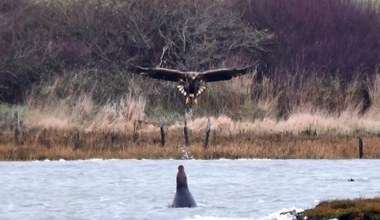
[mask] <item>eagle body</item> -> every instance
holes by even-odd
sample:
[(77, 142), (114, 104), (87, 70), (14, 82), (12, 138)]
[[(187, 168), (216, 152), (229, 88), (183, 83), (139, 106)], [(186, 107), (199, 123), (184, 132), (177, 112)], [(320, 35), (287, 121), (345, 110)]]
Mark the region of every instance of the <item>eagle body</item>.
[(196, 73), (193, 74), (189, 76), (191, 77), (185, 77), (184, 79), (180, 79), (179, 81), (179, 85), (177, 87), (180, 92), (184, 97), (188, 97), (193, 98), (197, 97), (202, 94), (205, 90), (206, 88), (206, 84), (204, 80), (200, 79), (199, 78)]
[(206, 82), (215, 82), (220, 81), (229, 80), (233, 78), (247, 73), (249, 66), (244, 68), (239, 69), (233, 68), (229, 68), (215, 69), (201, 72), (191, 71), (182, 71), (174, 69), (161, 68), (157, 68), (143, 67), (138, 66), (132, 70), (133, 72), (156, 79), (170, 81), (178, 83), (177, 87), (179, 91), (185, 98), (185, 104), (196, 104), (197, 102), (196, 97), (200, 96), (206, 89)]

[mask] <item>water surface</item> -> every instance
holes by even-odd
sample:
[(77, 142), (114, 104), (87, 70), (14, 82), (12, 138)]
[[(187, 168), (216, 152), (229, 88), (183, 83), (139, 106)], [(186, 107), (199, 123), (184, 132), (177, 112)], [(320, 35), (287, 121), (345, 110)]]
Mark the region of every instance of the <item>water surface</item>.
[[(206, 160), (86, 160), (84, 161), (46, 161), (24, 162), (0, 162), (0, 219), (291, 219), (291, 215), (278, 215), (283, 211), (296, 209), (300, 210), (314, 207), (320, 200), (380, 196), (380, 176), (379, 172), (380, 160)], [(174, 197), (177, 168), (179, 164), (184, 164), (188, 179), (189, 187), (199, 207), (193, 208), (169, 208)], [(353, 183), (347, 180), (353, 178)]]

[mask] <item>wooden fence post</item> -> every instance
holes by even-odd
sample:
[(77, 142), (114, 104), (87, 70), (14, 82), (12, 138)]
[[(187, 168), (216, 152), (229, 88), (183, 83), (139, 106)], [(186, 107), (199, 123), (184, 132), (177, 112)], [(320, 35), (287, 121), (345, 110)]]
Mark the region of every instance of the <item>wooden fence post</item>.
[(206, 129), (206, 133), (204, 145), (204, 148), (207, 148), (209, 140), (209, 136), (211, 129), (211, 122), (209, 117), (208, 120), (208, 121)]
[(137, 131), (138, 127), (137, 129), (138, 124), (137, 120), (134, 120), (133, 127), (133, 142), (136, 142), (138, 138), (138, 134)]
[(20, 143), (20, 138), (21, 128), (19, 116), (17, 111), (15, 111), (14, 114), (14, 131), (15, 139), (16, 143)]
[(184, 135), (185, 141), (185, 145), (188, 145), (189, 143), (188, 131), (187, 122), (187, 115), (185, 112), (184, 130)]
[(72, 141), (73, 143), (74, 149), (78, 149), (80, 146), (80, 133), (79, 129), (76, 128), (72, 137)]
[(160, 119), (160, 126), (161, 140), (161, 146), (164, 146), (165, 144), (165, 134), (163, 122), (161, 118)]
[(358, 141), (359, 155), (359, 159), (362, 159), (364, 155), (364, 150), (363, 141), (361, 137), (358, 137)]

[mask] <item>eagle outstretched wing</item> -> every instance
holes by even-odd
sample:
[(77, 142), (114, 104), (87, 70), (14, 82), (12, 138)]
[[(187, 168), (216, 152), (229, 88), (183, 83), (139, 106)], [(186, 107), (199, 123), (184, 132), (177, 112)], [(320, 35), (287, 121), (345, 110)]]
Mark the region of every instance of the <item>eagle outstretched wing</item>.
[(200, 95), (205, 91), (206, 87), (205, 82), (214, 82), (218, 81), (229, 80), (237, 76), (243, 75), (247, 73), (249, 68), (254, 65), (251, 65), (244, 68), (239, 69), (235, 68), (227, 68), (217, 69), (200, 72), (194, 71), (190, 71), (186, 72), (173, 69), (161, 68), (152, 68), (146, 67), (136, 66), (130, 69), (132, 71), (152, 78), (169, 81), (178, 82), (177, 88), (185, 98), (185, 105), (191, 104), (192, 105), (197, 103), (196, 97)]
[(212, 82), (228, 80), (233, 79), (231, 78), (246, 74), (247, 72), (247, 70), (252, 66), (247, 66), (247, 67), (239, 69), (233, 68), (227, 68), (217, 69), (205, 71), (200, 73), (201, 77), (207, 82)]
[(183, 72), (178, 70), (163, 68), (147, 68), (139, 66), (137, 66), (134, 68), (134, 72), (137, 72), (141, 74), (142, 75), (148, 76), (152, 78), (169, 81), (178, 82), (178, 81), (186, 76), (186, 72)]

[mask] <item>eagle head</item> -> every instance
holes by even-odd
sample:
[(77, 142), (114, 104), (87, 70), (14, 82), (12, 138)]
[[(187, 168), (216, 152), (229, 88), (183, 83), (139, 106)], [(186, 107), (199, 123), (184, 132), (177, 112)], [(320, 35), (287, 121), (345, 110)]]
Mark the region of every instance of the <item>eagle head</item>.
[(188, 74), (188, 78), (192, 80), (193, 81), (195, 81), (197, 78), (199, 74), (198, 72), (189, 72)]

